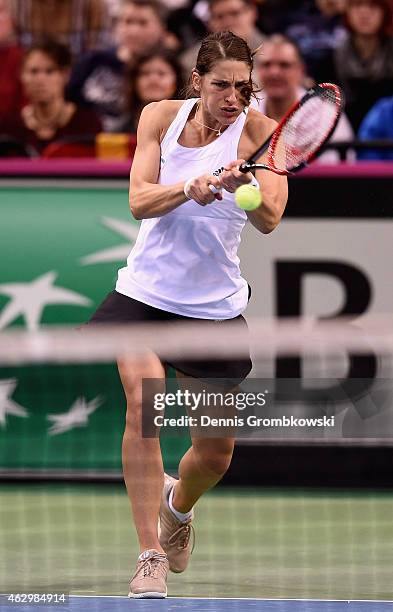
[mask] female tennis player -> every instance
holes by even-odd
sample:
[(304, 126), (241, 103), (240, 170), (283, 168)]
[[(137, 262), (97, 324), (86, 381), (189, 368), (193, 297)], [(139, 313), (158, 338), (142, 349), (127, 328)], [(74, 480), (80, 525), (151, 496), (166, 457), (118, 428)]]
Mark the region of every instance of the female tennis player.
[[(130, 206), (134, 217), (142, 222), (137, 241), (128, 258), (126, 267), (120, 269), (115, 290), (106, 299), (92, 318), (92, 323), (151, 321), (229, 321), (235, 321), (248, 330), (242, 314), (247, 305), (250, 287), (240, 273), (237, 252), (241, 232), (247, 218), (264, 234), (271, 232), (280, 221), (287, 199), (287, 179), (272, 172), (242, 173), (237, 169), (274, 130), (276, 123), (249, 107), (252, 93), (252, 55), (245, 41), (230, 32), (211, 34), (203, 40), (190, 81), (191, 97), (183, 101), (166, 100), (148, 105), (142, 112), (138, 129), (138, 144), (132, 166), (130, 181)], [(182, 572), (186, 567), (190, 556), (193, 507), (200, 496), (218, 482), (229, 467), (234, 446), (234, 437), (208, 438), (192, 437), (192, 445), (179, 464), (179, 480), (164, 475), (159, 438), (143, 438), (141, 430), (142, 378), (165, 379), (165, 365), (156, 354), (139, 361), (125, 359), (119, 362), (119, 370), (127, 401), (126, 424), (123, 443), (123, 470), (141, 550), (130, 586), (130, 597), (163, 598), (167, 593), (167, 571)], [(171, 364), (180, 376), (225, 379), (233, 387), (247, 376), (251, 368), (251, 359), (226, 361), (179, 361)], [(260, 187), (263, 204), (247, 214), (235, 205), (234, 192), (239, 186), (252, 182)]]

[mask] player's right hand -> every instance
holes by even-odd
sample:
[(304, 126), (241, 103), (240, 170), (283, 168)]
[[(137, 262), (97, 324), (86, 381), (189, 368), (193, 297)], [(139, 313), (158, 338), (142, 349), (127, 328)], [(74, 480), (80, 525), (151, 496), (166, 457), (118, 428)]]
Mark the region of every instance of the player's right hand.
[(217, 193), (213, 193), (209, 186), (212, 185), (220, 190), (222, 188), (220, 180), (218, 177), (209, 174), (205, 174), (195, 178), (187, 184), (187, 196), (195, 201), (202, 206), (209, 204), (216, 200), (222, 200), (222, 196), (221, 191)]

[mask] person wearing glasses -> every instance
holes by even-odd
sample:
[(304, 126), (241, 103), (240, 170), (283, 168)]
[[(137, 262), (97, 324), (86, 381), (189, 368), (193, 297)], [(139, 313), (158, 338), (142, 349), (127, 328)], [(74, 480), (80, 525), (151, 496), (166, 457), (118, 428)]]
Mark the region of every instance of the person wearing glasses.
[[(307, 81), (306, 68), (299, 48), (295, 42), (280, 33), (267, 38), (260, 51), (255, 56), (255, 73), (261, 88), (258, 94), (258, 109), (265, 115), (279, 122), (290, 108), (305, 94)], [(354, 136), (350, 123), (346, 116), (342, 114), (331, 140), (333, 142), (352, 141)], [(318, 158), (318, 163), (336, 163), (341, 159), (336, 151), (327, 151)]]

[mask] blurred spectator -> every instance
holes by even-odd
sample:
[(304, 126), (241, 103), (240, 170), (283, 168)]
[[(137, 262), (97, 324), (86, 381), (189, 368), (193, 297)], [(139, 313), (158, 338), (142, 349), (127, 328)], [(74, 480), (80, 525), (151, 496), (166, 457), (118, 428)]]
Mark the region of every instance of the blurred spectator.
[(181, 66), (175, 54), (171, 51), (159, 47), (140, 58), (136, 64), (129, 72), (127, 79), (128, 91), (125, 114), (118, 131), (136, 133), (140, 115), (144, 107), (149, 103), (167, 99), (175, 99), (180, 98), (184, 85)]
[(259, 0), (258, 5), (261, 9), (258, 25), (263, 32), (271, 34), (285, 31), (289, 24), (293, 23), (296, 19), (299, 11), (304, 9), (304, 6), (308, 4), (310, 0)]
[[(241, 37), (245, 40), (253, 51), (260, 46), (264, 39), (264, 35), (257, 29), (256, 24), (258, 16), (257, 10), (253, 0), (209, 0), (209, 17), (207, 26), (210, 33), (228, 30)], [(199, 42), (183, 53), (181, 59), (185, 72), (188, 76), (195, 66), (197, 56), (200, 46)]]
[(305, 0), (296, 12), (289, 12), (287, 18), (288, 25), (283, 29), (288, 37), (294, 40), (298, 44), (306, 65), (307, 71), (315, 82), (322, 82), (330, 79), (332, 72), (332, 67), (330, 61), (332, 51), (342, 43), (346, 36), (346, 31), (343, 20), (347, 0)]
[(0, 105), (0, 121), (2, 121), (15, 111), (21, 108), (23, 98), (21, 84), (18, 77), (22, 61), (23, 51), (16, 42), (15, 38), (13, 25), (11, 16), (9, 0), (0, 0)]
[(341, 44), (347, 35), (342, 21), (343, 13), (345, 8), (346, 0), (310, 0), (292, 17), (293, 23), (285, 28), (285, 33), (298, 44), (307, 67), (308, 74), (317, 82), (332, 80), (331, 52)]
[(364, 116), (378, 99), (390, 95), (393, 90), (393, 40), (391, 35), (392, 21), (392, 9), (389, 0), (347, 0), (346, 22), (349, 32), (349, 38), (335, 51), (335, 67), (339, 84), (343, 87), (346, 98), (346, 110), (353, 127), (357, 131)]
[(90, 49), (100, 48), (110, 43), (110, 21), (105, 0), (11, 0), (17, 35), (21, 45), (27, 48), (47, 37), (62, 43), (70, 48), (73, 55), (76, 56)]
[[(203, 39), (208, 33), (205, 22), (207, 19), (207, 0), (185, 0), (184, 5), (176, 8), (171, 8), (168, 18), (167, 26), (169, 31), (173, 33), (177, 38), (180, 44), (182, 49), (188, 49)], [(202, 15), (198, 14), (201, 8)], [(168, 4), (168, 0), (165, 0), (165, 4)]]
[(105, 0), (107, 7), (108, 13), (113, 23), (116, 19), (117, 19), (120, 11), (121, 4), (121, 0)]
[(71, 55), (67, 47), (53, 41), (47, 41), (33, 46), (25, 53), (22, 69), (21, 78), (28, 104), (12, 119), (0, 124), (0, 134), (6, 135), (41, 153), (49, 143), (62, 139), (71, 137), (76, 140), (81, 137), (94, 135), (101, 131), (101, 123), (94, 113), (78, 107), (74, 104), (65, 100), (64, 95), (65, 85), (68, 79), (71, 62)]
[(118, 121), (124, 110), (124, 74), (127, 65), (132, 65), (138, 56), (147, 52), (159, 44), (164, 44), (166, 39), (165, 23), (166, 19), (166, 10), (160, 0), (122, 0), (122, 2), (115, 33), (117, 43), (115, 47), (91, 53), (85, 57), (74, 67), (68, 89), (68, 98), (74, 102), (94, 109), (100, 116), (105, 131), (119, 131)]
[[(306, 68), (299, 49), (297, 45), (284, 35), (276, 34), (268, 38), (263, 45), (262, 50), (255, 56), (256, 74), (262, 88), (258, 107), (261, 112), (279, 122), (292, 105), (300, 99), (306, 91), (303, 86)], [(340, 119), (333, 135), (330, 141), (353, 141), (353, 132), (349, 122), (344, 113)], [(339, 154), (334, 151), (327, 151), (318, 158), (324, 163), (335, 163), (339, 161)]]
[[(358, 135), (360, 140), (391, 140), (393, 143), (393, 96), (378, 101), (368, 113), (362, 122)], [(358, 159), (367, 160), (393, 160), (393, 146), (392, 149), (367, 150), (358, 152)]]

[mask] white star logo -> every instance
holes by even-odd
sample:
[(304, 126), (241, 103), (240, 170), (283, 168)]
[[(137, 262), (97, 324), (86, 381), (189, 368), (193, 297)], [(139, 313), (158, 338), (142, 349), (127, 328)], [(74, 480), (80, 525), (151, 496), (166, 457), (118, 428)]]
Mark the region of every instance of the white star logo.
[(103, 217), (101, 220), (103, 225), (107, 227), (123, 237), (127, 239), (127, 243), (93, 253), (80, 259), (80, 263), (84, 265), (107, 262), (126, 260), (130, 251), (130, 247), (136, 240), (139, 231), (139, 227), (131, 223), (108, 217)]
[(6, 418), (7, 414), (22, 417), (28, 417), (28, 412), (21, 406), (15, 402), (10, 398), (14, 392), (17, 385), (17, 379), (5, 379), (0, 381), (0, 425), (4, 428), (6, 425)]
[(97, 408), (103, 404), (104, 400), (99, 396), (98, 396), (89, 402), (88, 403), (84, 397), (77, 398), (67, 413), (48, 415), (46, 418), (54, 423), (48, 430), (49, 435), (55, 435), (63, 433), (77, 427), (84, 427), (88, 425), (88, 418)]
[(68, 289), (62, 287), (58, 287), (53, 284), (57, 277), (57, 272), (51, 271), (41, 276), (30, 282), (24, 283), (14, 283), (0, 284), (0, 294), (8, 295), (11, 299), (5, 306), (0, 313), (0, 329), (4, 328), (19, 316), (23, 315), (25, 319), (28, 331), (37, 331), (43, 311), (46, 305), (51, 304), (68, 304), (85, 306), (87, 307), (91, 305), (91, 300), (84, 296)]

